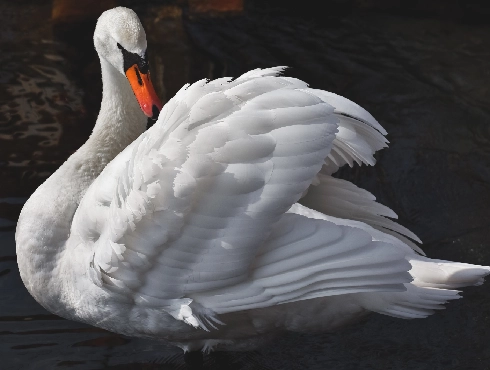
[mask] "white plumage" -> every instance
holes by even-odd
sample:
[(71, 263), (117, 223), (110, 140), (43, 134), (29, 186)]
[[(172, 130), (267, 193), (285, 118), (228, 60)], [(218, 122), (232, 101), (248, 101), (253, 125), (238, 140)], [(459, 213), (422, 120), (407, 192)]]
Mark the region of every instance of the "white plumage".
[[(254, 345), (262, 337), (283, 330), (309, 331), (330, 330), (372, 311), (403, 318), (425, 317), (458, 295), (456, 289), (462, 286), (480, 284), (490, 268), (429, 259), (414, 252), (422, 250), (407, 238), (420, 241), (413, 233), (386, 217), (397, 218), (392, 210), (375, 202), (374, 195), (348, 182), (330, 176), (341, 166), (354, 163), (374, 165), (373, 153), (386, 146), (385, 131), (369, 113), (356, 104), (338, 95), (310, 88), (300, 80), (278, 76), (284, 68), (255, 69), (234, 80), (227, 78), (211, 81), (202, 80), (182, 88), (163, 108), (155, 125), (144, 133), (145, 116), (140, 112), (125, 77), (118, 49), (103, 43), (117, 43), (130, 52), (143, 54), (147, 40), (128, 31), (118, 35), (118, 24), (140, 24), (135, 14), (128, 9), (116, 8), (103, 14), (93, 36), (101, 58), (104, 86), (103, 104), (92, 137), (33, 194), (22, 211), (16, 235), (19, 266), (25, 285), (42, 306), (60, 315), (129, 335), (166, 339), (186, 349), (234, 348)], [(135, 27), (133, 32), (144, 32), (140, 26)]]

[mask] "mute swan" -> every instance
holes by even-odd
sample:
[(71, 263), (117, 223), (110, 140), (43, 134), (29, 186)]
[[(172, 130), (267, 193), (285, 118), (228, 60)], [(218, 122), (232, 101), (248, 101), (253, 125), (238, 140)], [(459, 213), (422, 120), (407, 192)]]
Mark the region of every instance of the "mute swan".
[(410, 239), (420, 241), (413, 233), (386, 217), (397, 217), (390, 209), (375, 202), (373, 195), (346, 181), (331, 176), (340, 166), (353, 163), (374, 165), (373, 152), (386, 146), (385, 131), (367, 111), (349, 100), (329, 92), (312, 89), (300, 80), (280, 76), (281, 67), (253, 70), (234, 80), (225, 78), (186, 85), (162, 109), (155, 125), (145, 132), (146, 116), (156, 116), (162, 107), (149, 80), (146, 35), (135, 12), (120, 7), (102, 13), (93, 35), (102, 68), (103, 94), (100, 112), (91, 137), (27, 201), (19, 218), (16, 234), (18, 264), (23, 281), (29, 292), (46, 309), (65, 318), (80, 321), (125, 335), (164, 339), (186, 350), (198, 350), (250, 348), (279, 331), (329, 331), (372, 311), (401, 318), (424, 318), (448, 301), (459, 298), (456, 288), (481, 284), (490, 267), (428, 259)]

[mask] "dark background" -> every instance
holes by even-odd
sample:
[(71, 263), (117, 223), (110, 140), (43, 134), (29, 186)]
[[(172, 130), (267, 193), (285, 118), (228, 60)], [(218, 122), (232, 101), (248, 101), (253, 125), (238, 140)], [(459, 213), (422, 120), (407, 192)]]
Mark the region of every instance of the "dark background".
[[(353, 100), (371, 112), (387, 130), (390, 147), (379, 153), (376, 167), (343, 168), (338, 175), (372, 192), (380, 202), (397, 211), (401, 223), (420, 236), (429, 257), (490, 265), (490, 7), (475, 1), (428, 1), (376, 0), (298, 1), (294, 2), (249, 0), (125, 1), (110, 0), (98, 1), (0, 1), (0, 265), (0, 369), (186, 369), (181, 351), (158, 342), (124, 337), (49, 314), (30, 297), (20, 279), (16, 264), (14, 234), (17, 217), (25, 200), (60, 164), (86, 140), (95, 122), (101, 98), (100, 67), (91, 41), (96, 20), (102, 11), (117, 5), (131, 6), (140, 16), (147, 32), (153, 82), (163, 101), (167, 101), (183, 84), (207, 77), (236, 76), (252, 68), (289, 65), (288, 75), (306, 80), (312, 87), (331, 91)], [(205, 356), (206, 369), (418, 369), (490, 369), (490, 282), (483, 286), (465, 289), (464, 299), (449, 304), (447, 309), (423, 320), (405, 321), (377, 315), (336, 333), (317, 335), (289, 334), (265, 347), (251, 353), (217, 353)]]

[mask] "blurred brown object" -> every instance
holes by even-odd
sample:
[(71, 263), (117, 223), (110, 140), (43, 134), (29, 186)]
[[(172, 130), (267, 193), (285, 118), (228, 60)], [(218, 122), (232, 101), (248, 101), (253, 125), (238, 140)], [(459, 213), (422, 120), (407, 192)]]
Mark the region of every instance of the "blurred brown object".
[(155, 9), (154, 11), (156, 15), (154, 22), (156, 23), (162, 20), (167, 19), (180, 19), (182, 16), (182, 9), (180, 6), (174, 5), (165, 5)]
[(188, 3), (190, 12), (195, 14), (200, 13), (211, 13), (234, 12), (242, 12), (244, 9), (244, 0), (189, 0)]
[(82, 0), (84, 1), (76, 0), (53, 0), (52, 7), (52, 20), (57, 23), (77, 22), (90, 20), (98, 18), (102, 12), (118, 5), (116, 0)]
[(347, 3), (351, 8), (379, 12), (385, 12), (397, 14), (401, 14), (405, 16), (432, 17), (457, 20), (472, 23), (488, 23), (490, 15), (490, 2), (487, 0), (435, 0), (428, 1), (422, 0), (413, 0), (409, 1), (405, 0), (338, 0), (339, 3)]

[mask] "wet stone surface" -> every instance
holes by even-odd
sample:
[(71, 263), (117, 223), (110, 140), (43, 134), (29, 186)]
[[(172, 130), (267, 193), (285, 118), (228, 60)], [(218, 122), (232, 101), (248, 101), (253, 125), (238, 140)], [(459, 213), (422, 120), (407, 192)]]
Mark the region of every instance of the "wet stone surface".
[[(178, 9), (165, 8), (154, 3), (136, 9), (143, 20), (148, 37), (153, 81), (164, 102), (185, 83), (207, 78), (238, 75), (252, 68), (286, 65), (291, 67), (286, 74), (306, 80), (313, 87), (331, 91), (355, 101), (373, 114), (389, 133), (390, 147), (379, 153), (377, 166), (341, 169), (339, 176), (371, 191), (379, 201), (397, 211), (401, 222), (421, 237), (429, 257), (490, 265), (490, 48), (490, 26), (368, 13), (354, 13), (347, 16), (310, 19), (251, 9), (244, 15), (214, 18), (193, 17), (182, 21)], [(60, 368), (83, 369), (185, 369), (183, 356), (180, 350), (158, 342), (124, 337), (79, 323), (61, 319), (47, 312), (31, 298), (21, 282), (16, 264), (14, 234), (16, 219), (25, 200), (62, 162), (86, 140), (94, 124), (101, 95), (100, 70), (91, 42), (95, 21), (58, 25), (51, 22), (51, 2), (24, 2), (3, 4), (0, 35), (0, 100), (0, 351), (3, 369), (45, 369)], [(487, 282), (484, 286), (466, 289), (462, 300), (451, 303), (446, 310), (424, 320), (404, 321), (376, 315), (336, 333), (310, 335), (291, 333), (258, 351), (247, 353), (217, 353), (204, 356), (206, 369), (476, 369), (490, 369), (490, 286)]]

